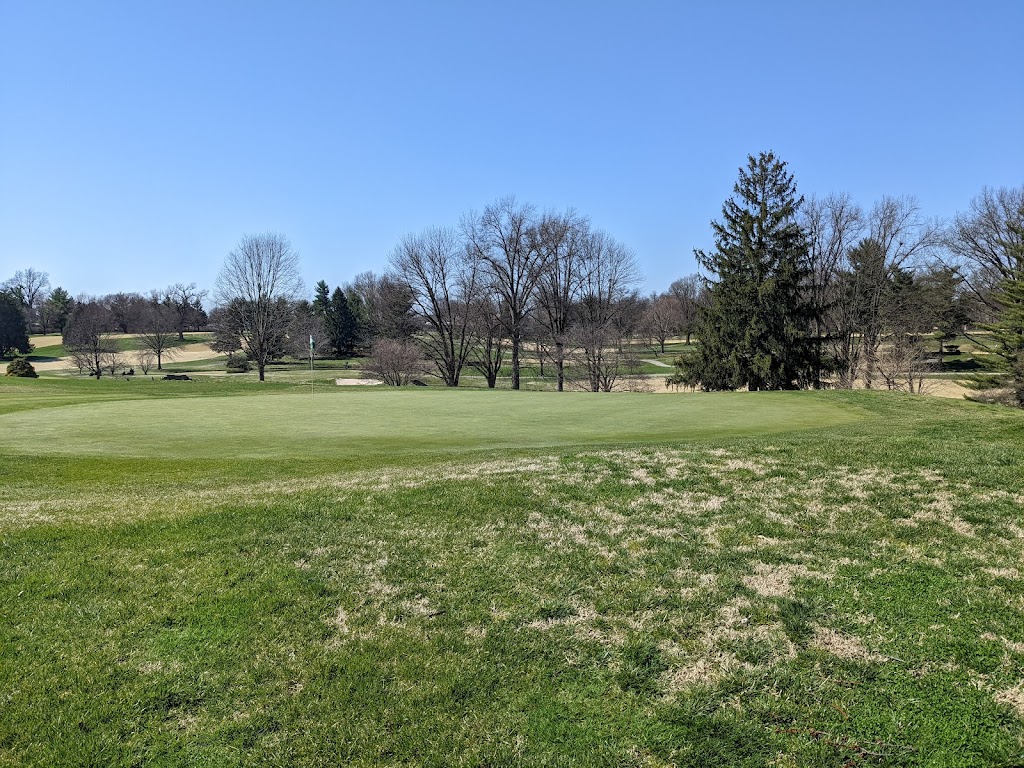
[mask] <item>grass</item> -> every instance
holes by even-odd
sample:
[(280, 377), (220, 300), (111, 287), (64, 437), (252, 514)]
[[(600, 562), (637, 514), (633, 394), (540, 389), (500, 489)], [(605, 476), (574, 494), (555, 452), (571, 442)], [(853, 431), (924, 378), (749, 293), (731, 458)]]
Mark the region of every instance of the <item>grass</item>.
[(52, 453), (77, 455), (215, 458), (227, 454), (237, 458), (296, 459), (304, 456), (357, 462), (374, 455), (380, 460), (407, 453), (438, 453), (622, 443), (640, 439), (652, 443), (677, 440), (681, 432), (692, 438), (749, 434), (846, 423), (858, 419), (857, 408), (779, 392), (769, 408), (751, 409), (749, 398), (718, 398), (714, 408), (707, 408), (708, 398), (673, 398), (660, 402), (638, 393), (601, 399), (581, 393), (522, 393), (518, 398), (502, 392), (375, 389), (316, 397), (307, 392), (282, 392), (274, 396), (237, 399), (230, 397), (178, 398), (155, 405), (151, 399), (105, 401), (63, 407), (57, 412), (29, 411), (7, 415), (0, 439), (0, 451), (36, 453), (40, 442)]
[(69, 381), (54, 379), (0, 384), (0, 552), (0, 764), (207, 765), (1015, 765), (1024, 760), (1024, 561), (1024, 417), (1010, 410), (882, 393), (802, 393), (654, 396), (484, 392), (318, 390), (315, 396), (282, 383)]

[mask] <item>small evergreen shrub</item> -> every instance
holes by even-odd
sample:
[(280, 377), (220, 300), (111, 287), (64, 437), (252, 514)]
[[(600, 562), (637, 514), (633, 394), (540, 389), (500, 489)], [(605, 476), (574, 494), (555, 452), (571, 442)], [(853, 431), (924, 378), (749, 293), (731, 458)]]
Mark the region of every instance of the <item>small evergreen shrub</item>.
[(16, 377), (37, 378), (38, 375), (29, 361), (23, 357), (18, 357), (8, 364), (6, 371), (6, 376), (11, 377)]

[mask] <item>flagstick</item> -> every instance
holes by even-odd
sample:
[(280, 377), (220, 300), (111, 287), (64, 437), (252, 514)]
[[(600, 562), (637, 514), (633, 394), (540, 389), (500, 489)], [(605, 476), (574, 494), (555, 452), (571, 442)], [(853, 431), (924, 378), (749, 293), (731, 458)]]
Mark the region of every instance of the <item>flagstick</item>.
[(310, 335), (309, 343), (310, 355), (311, 386), (311, 400), (314, 396), (314, 362), (315, 342), (313, 336)]

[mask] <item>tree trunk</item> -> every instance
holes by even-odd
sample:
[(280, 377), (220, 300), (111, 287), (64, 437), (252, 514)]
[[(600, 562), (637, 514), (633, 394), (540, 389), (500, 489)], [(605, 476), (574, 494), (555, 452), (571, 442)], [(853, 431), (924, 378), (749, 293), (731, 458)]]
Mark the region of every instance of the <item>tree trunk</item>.
[(557, 392), (564, 392), (564, 344), (561, 342), (556, 342), (556, 360), (555, 360), (557, 375)]
[(514, 332), (512, 338), (512, 390), (520, 390), (520, 347), (521, 341), (518, 332)]

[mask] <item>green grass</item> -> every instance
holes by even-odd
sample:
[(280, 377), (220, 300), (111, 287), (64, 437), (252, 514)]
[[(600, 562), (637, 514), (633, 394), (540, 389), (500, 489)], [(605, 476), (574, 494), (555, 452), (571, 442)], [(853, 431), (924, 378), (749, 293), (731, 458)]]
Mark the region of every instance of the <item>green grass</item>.
[(961, 765), (1018, 765), (1024, 758), (1024, 584), (1024, 417), (1010, 410), (884, 393), (803, 393), (645, 396), (419, 390), (339, 390), (237, 380), (100, 382), (51, 379), (0, 383), (0, 765)]
[[(837, 401), (810, 400), (793, 393), (779, 393), (763, 398), (725, 397), (652, 399), (649, 395), (626, 393), (604, 398), (582, 393), (521, 392), (517, 397), (504, 392), (403, 389), (395, 392), (382, 388), (342, 393), (281, 392), (274, 396), (237, 399), (232, 396), (171, 399), (154, 406), (152, 399), (119, 399), (67, 406), (42, 413), (35, 409), (6, 416), (0, 439), (0, 451), (35, 453), (41, 442), (49, 452), (67, 455), (175, 457), (187, 454), (197, 459), (218, 457), (279, 459), (328, 458), (356, 463), (410, 453), (438, 453), (624, 443), (639, 440), (650, 443), (731, 435), (745, 435), (848, 423), (860, 419), (860, 409)], [(146, 387), (146, 382), (134, 382), (127, 386)], [(175, 382), (181, 389), (193, 384)], [(760, 401), (769, 407), (751, 407)]]

